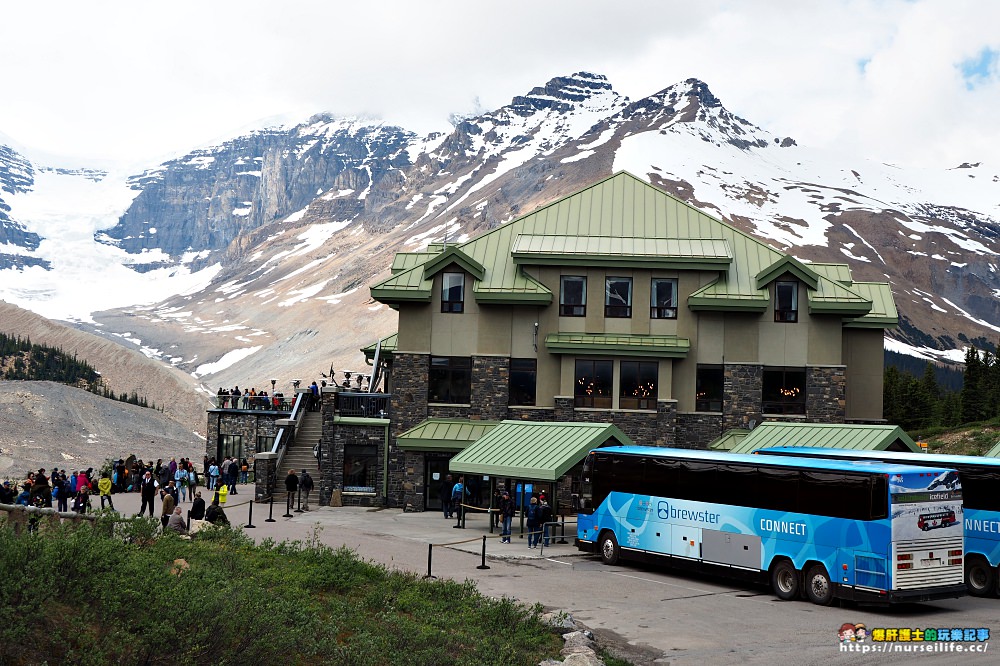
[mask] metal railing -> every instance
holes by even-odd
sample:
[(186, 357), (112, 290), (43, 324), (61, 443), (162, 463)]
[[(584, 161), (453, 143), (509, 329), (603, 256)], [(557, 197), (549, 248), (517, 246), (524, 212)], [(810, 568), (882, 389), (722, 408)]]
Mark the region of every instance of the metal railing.
[(285, 452), (294, 439), (295, 433), (306, 411), (306, 406), (312, 395), (306, 392), (296, 394), (290, 417), (295, 423), (293, 427), (279, 426), (271, 452), (278, 454), (275, 463), (275, 474), (268, 479), (268, 494), (273, 496), (277, 470), (281, 467)]
[(341, 416), (376, 418), (388, 419), (389, 414), (391, 394), (377, 394), (346, 391), (339, 391), (336, 397), (336, 413)]

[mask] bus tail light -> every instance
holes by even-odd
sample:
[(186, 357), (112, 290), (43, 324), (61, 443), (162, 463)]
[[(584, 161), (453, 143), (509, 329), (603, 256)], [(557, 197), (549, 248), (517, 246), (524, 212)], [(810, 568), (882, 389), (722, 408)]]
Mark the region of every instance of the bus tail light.
[(956, 549), (954, 550), (949, 550), (948, 552), (948, 556), (951, 557), (961, 557), (962, 555), (962, 550), (960, 549)]
[(961, 565), (963, 561), (961, 557), (957, 558), (952, 558), (948, 560), (949, 565)]
[(913, 565), (912, 561), (914, 556), (910, 553), (905, 554), (897, 554), (897, 570), (905, 570), (912, 569)]

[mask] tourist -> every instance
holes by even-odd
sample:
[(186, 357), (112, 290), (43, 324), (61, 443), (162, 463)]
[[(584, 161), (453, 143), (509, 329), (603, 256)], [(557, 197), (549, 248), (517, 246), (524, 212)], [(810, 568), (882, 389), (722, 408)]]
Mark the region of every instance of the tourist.
[(218, 500), (213, 500), (212, 504), (208, 509), (205, 516), (206, 521), (214, 525), (222, 525), (229, 526), (230, 524), (224, 510), (219, 505)]
[(302, 509), (305, 511), (309, 511), (309, 494), (314, 487), (314, 483), (312, 477), (308, 473), (306, 469), (302, 469), (302, 475), (299, 481), (299, 487), (304, 495), (304, 499)]
[(106, 500), (112, 511), (115, 511), (111, 495), (112, 485), (112, 480), (109, 473), (106, 471), (98, 482), (98, 487), (102, 510), (104, 509)]
[(165, 526), (166, 529), (172, 530), (181, 535), (187, 534), (187, 529), (184, 518), (182, 516), (182, 509), (179, 507), (175, 507)]

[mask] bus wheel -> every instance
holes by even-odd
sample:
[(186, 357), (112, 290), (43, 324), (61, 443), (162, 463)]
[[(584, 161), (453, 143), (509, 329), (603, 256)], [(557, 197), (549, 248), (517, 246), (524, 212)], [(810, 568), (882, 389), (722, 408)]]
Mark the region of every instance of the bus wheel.
[(967, 561), (965, 569), (965, 579), (968, 590), (971, 595), (979, 597), (989, 596), (993, 593), (996, 582), (994, 569), (984, 559), (977, 557), (973, 557)]
[(830, 604), (833, 598), (833, 588), (829, 577), (823, 565), (815, 565), (807, 571), (805, 582), (806, 586), (806, 593), (810, 601), (815, 604), (825, 606)]
[(799, 590), (799, 577), (798, 572), (790, 561), (786, 560), (781, 560), (772, 568), (771, 577), (771, 581), (774, 592), (779, 599), (786, 600), (793, 600), (798, 596)]
[(603, 534), (599, 543), (602, 562), (608, 565), (614, 565), (618, 562), (620, 554), (620, 549), (614, 533), (608, 531)]

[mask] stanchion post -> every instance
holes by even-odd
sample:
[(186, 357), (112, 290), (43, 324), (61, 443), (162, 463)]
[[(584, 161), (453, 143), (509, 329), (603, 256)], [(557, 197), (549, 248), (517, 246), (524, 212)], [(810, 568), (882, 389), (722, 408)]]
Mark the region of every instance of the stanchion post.
[(477, 569), (483, 570), (491, 568), (486, 564), (486, 547), (487, 539), (486, 535), (483, 535), (482, 550), (482, 561), (481, 565), (477, 566)]
[(461, 513), (461, 525), (462, 529), (465, 529), (466, 525), (466, 512), (464, 507), (463, 505), (463, 509)]
[(294, 498), (289, 491), (286, 495), (286, 513), (282, 517), (288, 518), (292, 518), (291, 507), (294, 506)]
[(277, 522), (273, 517), (273, 510), (274, 494), (272, 490), (269, 502), (269, 515), (265, 522)]
[(464, 513), (463, 505), (460, 500), (458, 507), (456, 523), (452, 528), (464, 528), (463, 521), (463, 511)]
[(561, 544), (567, 544), (568, 542), (565, 537), (565, 517), (561, 515), (560, 522), (561, 532), (561, 536), (560, 540), (555, 543)]
[(423, 577), (428, 579), (437, 578), (432, 575), (432, 554), (433, 544), (428, 544), (427, 574)]
[(189, 509), (187, 512), (186, 528), (188, 532), (190, 532), (191, 520), (191, 513)]
[(252, 522), (252, 516), (254, 500), (252, 498), (249, 504), (249, 508), (248, 523), (243, 527), (247, 528), (251, 528), (251, 529), (256, 527)]

